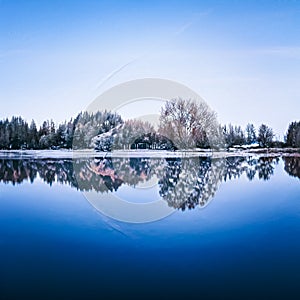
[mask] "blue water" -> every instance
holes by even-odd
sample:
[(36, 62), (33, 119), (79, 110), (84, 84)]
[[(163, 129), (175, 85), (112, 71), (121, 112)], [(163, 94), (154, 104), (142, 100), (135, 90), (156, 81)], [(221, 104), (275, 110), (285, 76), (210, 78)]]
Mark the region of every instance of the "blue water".
[(243, 174), (236, 178), (221, 183), (214, 197), (206, 207), (187, 210), (176, 210), (172, 215), (155, 222), (140, 224), (123, 223), (102, 215), (89, 203), (81, 192), (69, 184), (63, 184), (55, 181), (50, 185), (37, 175), (33, 182), (25, 180), (18, 184), (2, 180), (0, 186), (0, 299), (68, 299), (151, 298), (190, 299), (300, 299), (299, 281), (300, 276), (300, 178), (290, 176), (284, 169), (284, 163), (281, 159), (274, 167), (273, 175), (267, 180), (258, 179), (258, 175), (251, 181)]

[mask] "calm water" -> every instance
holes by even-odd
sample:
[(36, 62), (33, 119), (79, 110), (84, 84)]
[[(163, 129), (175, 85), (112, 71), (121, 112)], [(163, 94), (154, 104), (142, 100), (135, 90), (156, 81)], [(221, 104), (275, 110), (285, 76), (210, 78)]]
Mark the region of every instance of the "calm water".
[[(20, 160), (0, 159), (0, 299), (107, 299), (107, 296), (122, 298), (129, 296), (157, 298), (163, 295), (171, 298), (224, 299), (299, 299), (300, 257), (300, 157), (271, 158), (233, 157), (225, 159), (214, 160), (206, 158), (176, 159), (124, 158), (79, 160), (31, 159)], [(109, 210), (105, 211), (111, 196), (124, 202), (133, 208), (159, 202), (169, 215), (155, 222), (137, 224), (118, 221), (107, 216)], [(122, 218), (121, 208), (117, 217)]]

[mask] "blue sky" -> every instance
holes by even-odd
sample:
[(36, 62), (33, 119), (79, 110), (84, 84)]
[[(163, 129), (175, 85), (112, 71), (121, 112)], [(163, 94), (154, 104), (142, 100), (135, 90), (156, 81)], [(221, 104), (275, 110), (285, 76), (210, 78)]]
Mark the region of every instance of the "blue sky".
[(95, 97), (106, 89), (124, 81), (140, 78), (151, 77), (175, 80), (186, 85), (196, 91), (218, 114), (220, 122), (246, 125), (247, 121), (258, 125), (264, 122), (271, 125), (282, 138), (290, 121), (299, 120), (300, 101), (300, 1), (163, 1), (150, 1), (148, 3), (141, 1), (16, 1), (0, 0), (0, 97), (1, 101), (0, 118), (21, 115), (29, 121), (33, 118), (40, 122), (45, 119), (52, 118), (57, 122), (68, 119), (87, 107)]

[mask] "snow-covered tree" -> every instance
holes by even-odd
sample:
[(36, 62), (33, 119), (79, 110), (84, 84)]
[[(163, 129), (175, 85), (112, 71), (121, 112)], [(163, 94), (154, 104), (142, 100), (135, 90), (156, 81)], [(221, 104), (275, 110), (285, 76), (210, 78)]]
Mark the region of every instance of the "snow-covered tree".
[(207, 139), (218, 132), (217, 128), (218, 128), (216, 113), (211, 110), (205, 102), (199, 102), (189, 99), (188, 100), (179, 98), (167, 101), (164, 107), (162, 108), (160, 116), (159, 133), (168, 138), (180, 149), (184, 149), (193, 148), (197, 146), (204, 145), (207, 143)]
[(106, 111), (102, 112), (98, 111), (100, 112), (92, 113), (85, 112), (78, 115), (74, 122), (75, 124), (75, 129), (73, 139), (73, 148), (78, 149), (92, 148), (93, 144), (92, 139), (96, 136), (100, 135), (107, 132), (111, 130), (117, 126), (123, 123), (121, 116), (115, 113), (110, 112)]
[(140, 120), (129, 120), (113, 128), (109, 131), (98, 135), (91, 140), (93, 144), (95, 149), (99, 151), (108, 151), (120, 149), (131, 149), (132, 145), (134, 144), (136, 140), (147, 134), (151, 134), (155, 131), (153, 127), (149, 122), (145, 122)]

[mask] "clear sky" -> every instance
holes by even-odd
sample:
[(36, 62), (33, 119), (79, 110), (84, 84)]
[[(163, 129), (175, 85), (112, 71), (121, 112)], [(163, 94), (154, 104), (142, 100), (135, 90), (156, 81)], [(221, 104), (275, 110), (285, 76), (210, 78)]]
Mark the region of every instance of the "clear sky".
[(238, 124), (245, 126), (248, 121), (258, 125), (263, 122), (273, 127), (277, 133), (282, 137), (290, 121), (300, 120), (300, 1), (295, 0), (251, 1), (78, 1), (24, 1), (0, 0), (0, 118), (20, 115), (29, 121), (33, 118), (40, 122), (44, 119), (52, 118), (57, 122), (68, 119), (87, 107), (97, 94), (114, 85), (128, 80), (147, 77), (170, 79), (184, 84), (196, 91), (217, 112), (220, 122)]

